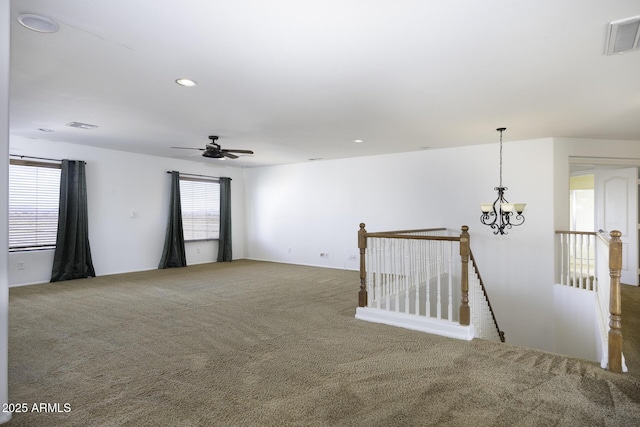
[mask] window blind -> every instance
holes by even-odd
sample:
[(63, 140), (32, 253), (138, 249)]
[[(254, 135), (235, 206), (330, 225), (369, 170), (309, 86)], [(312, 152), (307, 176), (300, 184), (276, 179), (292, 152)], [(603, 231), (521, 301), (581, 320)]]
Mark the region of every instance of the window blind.
[(42, 164), (34, 162), (16, 162), (12, 160), (9, 169), (9, 251), (45, 249), (55, 248), (57, 232), (60, 179), (60, 164)]
[(218, 181), (185, 177), (180, 176), (180, 191), (183, 225), (184, 241), (207, 240), (219, 239), (220, 205), (220, 187)]

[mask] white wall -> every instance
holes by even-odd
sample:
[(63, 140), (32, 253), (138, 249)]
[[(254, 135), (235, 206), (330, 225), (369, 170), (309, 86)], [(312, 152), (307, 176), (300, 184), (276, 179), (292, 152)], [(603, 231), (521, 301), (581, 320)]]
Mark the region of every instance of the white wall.
[[(493, 202), (497, 195), (493, 188), (499, 184), (498, 144), (474, 146), (280, 166), (246, 170), (246, 257), (254, 259), (356, 269), (358, 264), (348, 257), (358, 253), (357, 242), (358, 223), (365, 222), (369, 231), (443, 226), (454, 230), (465, 224), (470, 226), (471, 245), (500, 323), (509, 342), (552, 351), (554, 343), (553, 319), (539, 314), (552, 309), (554, 229), (554, 148), (551, 138), (533, 141), (505, 142), (503, 182), (509, 189), (505, 195), (510, 202), (528, 202), (525, 225), (515, 228), (506, 236), (494, 236), (489, 228), (480, 223), (479, 202)], [(357, 304), (358, 283), (353, 283), (353, 302)], [(330, 253), (328, 258), (320, 258), (320, 252)]]
[[(244, 186), (241, 168), (213, 166), (211, 161), (187, 161), (135, 154), (71, 144), (29, 139), (11, 136), (10, 149), (11, 154), (61, 159), (66, 158), (86, 161), (90, 245), (96, 274), (101, 275), (153, 269), (157, 268), (161, 257), (168, 217), (170, 182), (169, 170), (214, 176), (227, 176), (232, 178), (232, 218), (233, 258), (242, 258), (244, 254)], [(9, 284), (13, 285), (49, 282), (54, 253), (47, 251), (9, 253)], [(215, 261), (217, 257), (217, 241), (186, 243), (187, 263), (192, 264)], [(20, 262), (25, 269), (17, 269)]]
[(600, 363), (602, 357), (599, 321), (594, 315), (597, 309), (596, 293), (562, 285), (554, 285), (554, 303), (553, 314), (555, 321), (555, 352)]
[[(0, 225), (1, 229), (0, 236), (0, 404), (8, 403), (8, 268), (8, 185), (0, 185)], [(9, 117), (9, 59), (10, 9), (9, 2), (0, 2), (0, 172), (1, 182), (8, 182)], [(0, 423), (8, 421), (11, 417), (11, 413), (0, 411)]]

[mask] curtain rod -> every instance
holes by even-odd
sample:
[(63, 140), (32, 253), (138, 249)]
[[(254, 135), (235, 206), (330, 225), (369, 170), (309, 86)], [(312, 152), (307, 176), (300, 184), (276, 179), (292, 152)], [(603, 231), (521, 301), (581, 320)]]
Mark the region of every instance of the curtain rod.
[[(195, 177), (200, 177), (212, 179), (219, 179), (222, 177), (217, 177), (204, 175), (194, 174), (184, 173), (177, 171), (180, 175), (192, 176)], [(168, 174), (170, 174), (174, 171), (167, 171)]]
[(49, 161), (62, 162), (62, 160), (58, 159), (54, 159), (38, 157), (29, 156), (21, 155), (17, 155), (11, 154), (8, 156), (13, 157), (18, 157), (22, 159), (25, 158), (29, 159), (33, 159)]
[[(20, 159), (24, 159), (24, 158), (28, 159), (32, 159), (48, 161), (56, 162), (61, 163), (64, 161), (60, 159), (56, 159), (37, 157), (31, 156), (19, 155), (9, 154), (10, 157), (19, 157)], [(85, 164), (86, 164), (86, 161), (80, 161)]]

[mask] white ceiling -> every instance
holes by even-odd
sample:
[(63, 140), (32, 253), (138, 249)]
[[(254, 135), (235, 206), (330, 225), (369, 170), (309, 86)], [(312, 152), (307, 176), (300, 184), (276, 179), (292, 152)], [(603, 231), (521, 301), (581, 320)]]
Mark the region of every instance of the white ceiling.
[[(254, 149), (255, 155), (224, 162), (238, 166), (255, 166), (308, 161), (312, 158), (328, 159), (498, 142), (497, 126), (507, 127), (503, 141), (555, 137), (640, 140), (640, 50), (613, 56), (604, 55), (609, 22), (640, 15), (639, 0), (453, 0), (449, 1), (405, 0), (153, 0), (12, 0), (10, 134), (199, 161), (222, 162), (200, 157), (198, 151), (176, 150), (171, 146), (204, 147), (210, 135), (219, 135), (222, 148)], [(16, 19), (20, 13), (35, 13), (55, 20), (61, 28), (54, 34), (44, 34), (25, 29)], [(183, 76), (199, 82), (196, 87), (184, 88), (174, 82)], [(97, 125), (97, 129), (87, 130), (64, 126), (73, 121)]]

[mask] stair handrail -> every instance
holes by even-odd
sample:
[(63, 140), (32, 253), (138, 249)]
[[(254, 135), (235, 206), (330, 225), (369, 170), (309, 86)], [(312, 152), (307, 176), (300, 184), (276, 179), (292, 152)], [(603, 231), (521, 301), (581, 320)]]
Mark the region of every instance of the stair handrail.
[(505, 343), (505, 335), (504, 331), (500, 329), (492, 306), (487, 292), (475, 259), (471, 250), (470, 251), (470, 259), (474, 268), (480, 284), (483, 294), (486, 300), (495, 326), (499, 336), (501, 342)]

